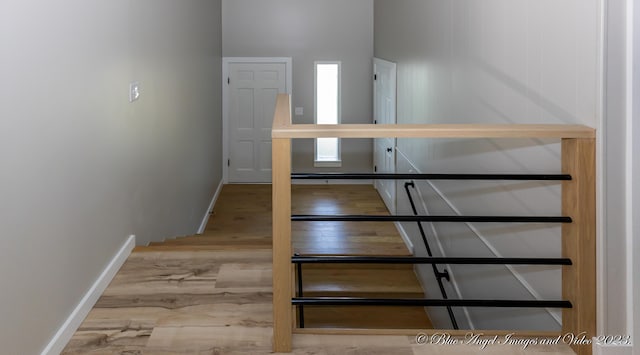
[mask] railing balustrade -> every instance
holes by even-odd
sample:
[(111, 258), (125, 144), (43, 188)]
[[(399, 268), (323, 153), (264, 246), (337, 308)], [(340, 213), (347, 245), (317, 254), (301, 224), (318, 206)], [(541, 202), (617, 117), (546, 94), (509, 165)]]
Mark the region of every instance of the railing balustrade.
[[(593, 128), (577, 125), (416, 125), (326, 125), (292, 124), (290, 96), (279, 94), (272, 131), (273, 187), (273, 301), (274, 323), (273, 351), (289, 353), (292, 349), (292, 336), (294, 332), (323, 333), (327, 331), (304, 328), (304, 305), (325, 306), (352, 305), (435, 306), (447, 308), (454, 330), (458, 326), (450, 307), (495, 307), (562, 308), (562, 334), (584, 334), (588, 340), (595, 335), (596, 328), (595, 173), (595, 132)], [(291, 173), (291, 139), (320, 137), (355, 138), (556, 138), (562, 140), (562, 174), (309, 174)], [(292, 179), (323, 179), (464, 180), (507, 180), (562, 181), (562, 216), (422, 216), (418, 214), (408, 188), (412, 182), (405, 183), (405, 189), (412, 205), (413, 215), (396, 216), (342, 215), (291, 215), (291, 183)], [(433, 257), (420, 222), (441, 222), (562, 223), (562, 258), (499, 258)], [(377, 257), (293, 255), (291, 243), (291, 221), (389, 221), (417, 222), (429, 257)], [(304, 297), (302, 287), (303, 279), (301, 264), (329, 264), (431, 264), (442, 294), (442, 299), (388, 299), (341, 297)], [(448, 299), (441, 281), (447, 274), (436, 267), (443, 264), (508, 265), (557, 265), (562, 267), (562, 300)], [(363, 334), (415, 334), (415, 330), (361, 330)], [(591, 354), (591, 346), (572, 344), (577, 354)], [(509, 330), (482, 330), (485, 335), (507, 334)], [(541, 333), (522, 333), (518, 336), (535, 336)], [(334, 329), (333, 334), (342, 332)]]

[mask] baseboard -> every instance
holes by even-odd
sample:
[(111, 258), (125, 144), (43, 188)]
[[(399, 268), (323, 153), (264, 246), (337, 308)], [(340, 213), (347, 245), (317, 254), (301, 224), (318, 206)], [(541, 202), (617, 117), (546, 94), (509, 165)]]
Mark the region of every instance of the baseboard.
[(292, 185), (373, 185), (373, 180), (361, 180), (339, 179), (335, 180), (331, 179), (332, 180), (292, 180)]
[(598, 339), (594, 338), (593, 343), (593, 355), (633, 355), (633, 345), (603, 345), (597, 344), (597, 340)]
[(97, 301), (131, 253), (135, 246), (135, 236), (131, 235), (126, 241), (103, 271), (72, 312), (67, 319), (47, 345), (40, 355), (56, 355), (61, 353), (76, 331), (82, 323)]
[(224, 184), (225, 183), (221, 180), (212, 199), (206, 212), (203, 218), (200, 226), (196, 234), (203, 234), (210, 217), (211, 213), (220, 194)]
[(414, 246), (408, 234), (405, 230), (400, 222), (395, 222), (394, 221), (396, 228), (401, 236), (405, 244), (412, 255), (414, 254)]

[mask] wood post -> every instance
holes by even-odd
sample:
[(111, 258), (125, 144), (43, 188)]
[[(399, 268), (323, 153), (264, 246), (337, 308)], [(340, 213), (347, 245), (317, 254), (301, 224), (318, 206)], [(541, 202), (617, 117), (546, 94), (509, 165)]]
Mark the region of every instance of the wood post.
[(274, 330), (273, 334), (273, 352), (292, 352), (292, 331), (293, 307), (291, 303), (293, 280), (291, 259), (292, 255), (291, 232), (291, 139), (272, 139), (272, 178), (273, 248), (273, 323)]
[(563, 310), (562, 327), (565, 342), (572, 340), (570, 344), (577, 354), (591, 354), (592, 349), (591, 342), (592, 337), (596, 336), (596, 244), (595, 157), (595, 138), (564, 138), (562, 142), (562, 173), (572, 175), (572, 180), (562, 182), (562, 214), (571, 217), (574, 222), (562, 225), (562, 256), (573, 260), (573, 265), (563, 267), (562, 276), (563, 298), (572, 302), (574, 308)]

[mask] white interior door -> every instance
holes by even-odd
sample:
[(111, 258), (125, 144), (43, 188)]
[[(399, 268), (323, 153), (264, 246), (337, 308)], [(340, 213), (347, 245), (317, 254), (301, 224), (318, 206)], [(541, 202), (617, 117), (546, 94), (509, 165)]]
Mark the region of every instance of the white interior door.
[[(391, 62), (375, 58), (374, 63), (374, 123), (379, 124), (396, 124), (396, 64)], [(378, 173), (396, 173), (396, 138), (380, 138), (374, 140), (374, 170)], [(375, 185), (390, 212), (395, 214), (396, 210), (396, 182), (392, 180), (376, 180)]]
[(229, 73), (228, 147), (228, 180), (232, 183), (266, 183), (271, 182), (271, 131), (277, 95), (287, 92), (286, 63), (230, 63), (228, 69)]

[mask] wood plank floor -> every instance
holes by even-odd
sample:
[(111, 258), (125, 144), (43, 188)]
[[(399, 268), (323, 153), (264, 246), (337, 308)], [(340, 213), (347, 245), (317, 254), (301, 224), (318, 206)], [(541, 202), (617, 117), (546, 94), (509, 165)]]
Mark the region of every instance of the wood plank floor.
[[(63, 354), (270, 354), (272, 329), (271, 284), (271, 191), (269, 185), (229, 185), (224, 188), (204, 235), (186, 237), (136, 248), (66, 347)], [(373, 267), (305, 266), (305, 292), (309, 295), (363, 295), (379, 294), (401, 296), (422, 294), (411, 268), (404, 266), (383, 270)], [(295, 227), (295, 251), (304, 254), (345, 254), (344, 250), (362, 255), (409, 255), (395, 230), (381, 225), (355, 227), (342, 223), (335, 226), (298, 223)], [(479, 352), (479, 346), (426, 345), (417, 344), (413, 336), (348, 336), (295, 334), (294, 339), (294, 354), (471, 354)], [(387, 213), (372, 186), (295, 186), (293, 194), (295, 213)], [(390, 326), (424, 328), (430, 326), (422, 308), (412, 309), (315, 309), (306, 306), (305, 314), (308, 327), (373, 327)], [(574, 353), (566, 347), (529, 347), (526, 352), (520, 346), (497, 346), (488, 350), (491, 354)], [(336, 236), (346, 231), (352, 237), (343, 241)], [(332, 243), (341, 243), (344, 249), (336, 247)]]

